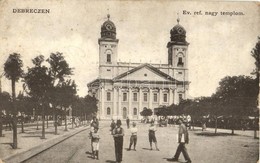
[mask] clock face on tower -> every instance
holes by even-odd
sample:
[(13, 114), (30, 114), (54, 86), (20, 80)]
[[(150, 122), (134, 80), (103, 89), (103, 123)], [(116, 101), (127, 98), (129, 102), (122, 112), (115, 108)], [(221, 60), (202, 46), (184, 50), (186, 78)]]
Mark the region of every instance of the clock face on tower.
[(106, 24), (106, 26), (105, 26), (107, 30), (112, 30), (112, 28), (113, 28), (111, 24)]
[(183, 29), (179, 28), (178, 31), (179, 34), (183, 34), (184, 30), (183, 32)]

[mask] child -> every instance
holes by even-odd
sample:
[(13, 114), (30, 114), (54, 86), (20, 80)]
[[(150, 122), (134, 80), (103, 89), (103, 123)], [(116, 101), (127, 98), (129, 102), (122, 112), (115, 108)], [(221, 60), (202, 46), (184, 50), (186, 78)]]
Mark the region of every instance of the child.
[(152, 121), (150, 126), (149, 129), (149, 134), (147, 135), (149, 135), (150, 149), (151, 151), (152, 149), (152, 142), (156, 143), (155, 144), (156, 150), (159, 151), (158, 147), (157, 146), (157, 142), (155, 134), (156, 128), (153, 121)]
[(94, 131), (92, 134), (92, 139), (93, 153), (93, 158), (99, 160), (99, 142), (100, 136), (99, 138), (98, 128), (96, 127), (95, 126)]
[(134, 121), (132, 125), (134, 126), (129, 130), (131, 130), (131, 134), (132, 134), (130, 138), (130, 144), (128, 150), (132, 150), (131, 149), (132, 144), (134, 144), (134, 150), (136, 151), (137, 136), (137, 132), (138, 130), (136, 126), (136, 124)]

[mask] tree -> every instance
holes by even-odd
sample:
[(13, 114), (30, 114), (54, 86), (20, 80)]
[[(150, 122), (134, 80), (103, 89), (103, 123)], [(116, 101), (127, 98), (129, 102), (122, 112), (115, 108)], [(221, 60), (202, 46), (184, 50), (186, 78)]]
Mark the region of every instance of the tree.
[[(251, 73), (254, 74), (256, 75), (256, 80), (257, 82), (255, 83), (259, 84), (259, 80), (260, 68), (260, 37), (258, 37), (258, 41), (255, 46), (251, 52), (252, 57), (255, 59), (255, 68), (253, 72)], [(259, 87), (258, 88), (259, 90)]]
[(37, 100), (38, 104), (39, 104), (42, 111), (42, 137), (44, 140), (45, 136), (45, 117), (44, 106), (45, 106), (50, 103), (48, 103), (49, 95), (48, 97), (52, 84), (51, 86), (52, 79), (49, 75), (48, 73), (48, 69), (46, 66), (42, 66), (42, 62), (44, 61), (44, 56), (40, 55), (33, 59), (32, 61), (34, 65), (34, 67), (30, 68), (28, 68), (28, 71), (24, 78), (24, 80), (29, 90), (28, 94)]
[(3, 123), (3, 119), (4, 117), (3, 113), (4, 109), (5, 111), (11, 106), (10, 104), (11, 98), (9, 93), (7, 92), (0, 92), (0, 137), (4, 136), (3, 135), (2, 131), (3, 129), (2, 127)]
[(23, 68), (23, 63), (21, 59), (21, 55), (17, 53), (12, 53), (14, 54), (10, 54), (8, 58), (4, 64), (4, 74), (7, 79), (11, 80), (12, 91), (12, 95), (13, 113), (13, 148), (16, 149), (17, 149), (18, 145), (17, 136), (17, 111), (15, 102), (16, 98), (15, 87), (15, 83), (22, 77), (23, 73), (22, 66)]
[(98, 102), (98, 100), (93, 96), (87, 95), (86, 97), (85, 95), (85, 104), (86, 106), (82, 113), (89, 114), (87, 115), (96, 114), (98, 110), (97, 106)]
[(57, 94), (59, 94), (59, 96), (57, 98), (57, 105), (59, 105), (64, 112), (65, 122), (65, 131), (67, 131), (67, 116), (66, 118), (67, 112), (67, 108), (71, 107), (75, 99), (76, 91), (76, 85), (74, 81), (70, 80), (67, 80), (57, 85)]
[(145, 117), (150, 116), (154, 113), (153, 112), (151, 109), (144, 108), (143, 111), (140, 112), (140, 115)]
[[(257, 92), (259, 95), (259, 83), (260, 67), (260, 38), (258, 35), (258, 41), (255, 46), (251, 52), (252, 57), (255, 59), (255, 68), (253, 72), (251, 73), (254, 74), (256, 75), (256, 80), (255, 85), (256, 83)], [(255, 116), (255, 120), (257, 115), (259, 115), (259, 108), (260, 107), (256, 108), (255, 113), (256, 114)], [(255, 130), (254, 133), (256, 139), (256, 129), (259, 127), (255, 127)], [(257, 101), (257, 106), (259, 106), (259, 102), (257, 99), (256, 103)]]
[(57, 109), (58, 103), (57, 99), (59, 96), (57, 88), (59, 84), (65, 80), (65, 78), (70, 76), (71, 74), (72, 76), (72, 68), (70, 68), (62, 53), (58, 52), (54, 53), (51, 53), (50, 57), (46, 60), (50, 65), (49, 72), (50, 77), (51, 75), (52, 81), (52, 88), (49, 97), (50, 97), (50, 101), (52, 105), (54, 114), (55, 134), (59, 134), (57, 132), (57, 115), (58, 111)]
[(18, 110), (21, 114), (21, 116), (19, 116), (19, 118), (21, 122), (21, 128), (23, 134), (24, 132), (24, 125), (25, 115), (32, 115), (33, 111), (33, 108), (35, 108), (35, 102), (28, 96), (23, 96), (25, 95), (21, 92), (20, 92), (17, 97), (17, 106), (19, 106)]
[(255, 84), (255, 80), (251, 77), (247, 76), (232, 76), (234, 77), (227, 76), (220, 81), (216, 92), (212, 97), (216, 99), (222, 99), (218, 101), (220, 105), (217, 111), (223, 115), (231, 116), (230, 123), (232, 131), (232, 134), (234, 134), (235, 117), (242, 116), (248, 116), (253, 114), (254, 110), (255, 109), (251, 109), (257, 107), (257, 102), (256, 104), (257, 99), (258, 91)]

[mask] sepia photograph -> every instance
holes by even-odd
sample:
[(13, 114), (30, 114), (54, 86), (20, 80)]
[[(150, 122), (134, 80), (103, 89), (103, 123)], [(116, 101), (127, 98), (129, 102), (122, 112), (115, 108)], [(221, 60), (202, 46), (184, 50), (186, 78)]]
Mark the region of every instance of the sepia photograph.
[(260, 30), (260, 1), (222, 1), (134, 0), (73, 0), (44, 0), (0, 0), (0, 163), (166, 163), (170, 162), (183, 163), (259, 163), (259, 118)]

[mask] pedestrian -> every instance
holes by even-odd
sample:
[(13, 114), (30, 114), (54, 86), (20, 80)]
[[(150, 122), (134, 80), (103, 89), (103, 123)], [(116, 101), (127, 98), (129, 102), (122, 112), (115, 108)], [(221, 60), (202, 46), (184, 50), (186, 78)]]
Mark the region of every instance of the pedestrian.
[(184, 123), (183, 120), (184, 119), (179, 119), (179, 124), (178, 141), (179, 145), (178, 146), (175, 154), (173, 158), (169, 159), (166, 160), (171, 161), (178, 161), (179, 156), (182, 151), (184, 157), (186, 161), (186, 163), (191, 163), (191, 160), (188, 154), (185, 144), (188, 144), (189, 142), (189, 136), (187, 128)]
[(137, 123), (133, 122), (131, 130), (130, 144), (128, 150), (132, 150), (131, 149), (132, 144), (134, 144), (134, 151), (136, 151), (137, 136), (137, 132), (138, 130), (136, 126), (136, 124)]
[(94, 129), (98, 127), (97, 126), (96, 123), (91, 123), (90, 128), (89, 137), (91, 141), (90, 143), (91, 147), (92, 154), (94, 152), (93, 145), (93, 137), (92, 136), (94, 132)]
[(149, 135), (148, 133), (150, 145), (150, 150), (154, 149), (152, 147), (152, 142), (156, 143), (155, 144), (156, 150), (159, 151), (159, 148), (157, 146), (157, 140), (155, 134), (156, 130), (157, 132), (156, 126), (155, 126), (153, 121), (152, 121), (148, 131), (149, 131)]
[(99, 159), (99, 139), (100, 139), (98, 131), (98, 127), (96, 127), (95, 126), (94, 131), (91, 136), (92, 136), (92, 140), (93, 152), (92, 154), (94, 159), (100, 160)]
[(112, 118), (112, 121), (110, 125), (110, 130), (112, 135), (113, 134), (113, 130), (116, 126), (116, 124), (114, 120)]
[(123, 152), (122, 154), (123, 145), (123, 141), (124, 131), (122, 127), (121, 126), (121, 120), (117, 120), (116, 125), (116, 126), (113, 131), (114, 143), (115, 149), (115, 153), (116, 161), (117, 163), (121, 163), (122, 159), (122, 156)]
[(92, 153), (94, 152), (93, 146), (93, 142), (92, 133), (94, 133), (94, 129), (97, 128), (99, 128), (99, 123), (96, 117), (94, 116), (92, 120), (91, 119), (90, 130), (90, 135), (89, 133), (91, 141), (91, 145)]
[(98, 126), (96, 127), (99, 127), (99, 122), (96, 116), (93, 116), (92, 121), (91, 119), (91, 124), (94, 123)]
[(127, 125), (128, 130), (130, 126), (130, 121), (129, 117), (127, 117), (126, 121)]

